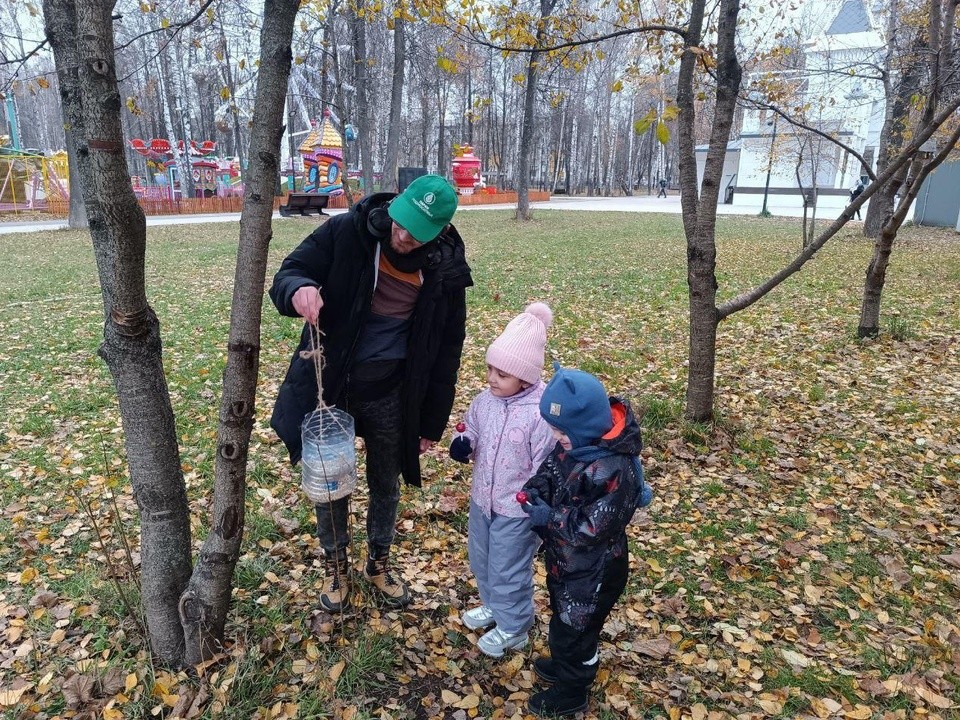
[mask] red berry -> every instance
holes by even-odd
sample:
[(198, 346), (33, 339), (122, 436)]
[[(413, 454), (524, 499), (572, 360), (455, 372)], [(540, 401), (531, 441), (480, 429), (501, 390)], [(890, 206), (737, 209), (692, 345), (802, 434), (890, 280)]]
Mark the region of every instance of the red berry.
[(458, 422), (455, 427), (457, 432), (462, 433), (466, 430), (466, 425), (462, 422)]
[(521, 504), (526, 504), (528, 500), (528, 496), (526, 492), (522, 491), (519, 491), (516, 496), (517, 502)]

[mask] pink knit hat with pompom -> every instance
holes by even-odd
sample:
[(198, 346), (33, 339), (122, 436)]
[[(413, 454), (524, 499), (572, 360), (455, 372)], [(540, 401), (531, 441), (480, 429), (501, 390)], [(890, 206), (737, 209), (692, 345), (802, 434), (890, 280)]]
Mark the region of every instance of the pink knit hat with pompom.
[(535, 302), (526, 307), (523, 312), (511, 320), (503, 332), (489, 347), (486, 354), (486, 362), (497, 369), (514, 376), (527, 383), (534, 384), (541, 378), (543, 367), (547, 328), (552, 324), (553, 314), (549, 307), (541, 302)]

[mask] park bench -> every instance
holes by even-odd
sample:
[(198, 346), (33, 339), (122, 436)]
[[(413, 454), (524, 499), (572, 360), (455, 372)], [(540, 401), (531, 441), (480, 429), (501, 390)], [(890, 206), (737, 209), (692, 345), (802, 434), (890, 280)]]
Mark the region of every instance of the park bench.
[(280, 205), (279, 210), (281, 216), (286, 217), (293, 215), (308, 215), (315, 211), (320, 215), (327, 215), (322, 211), (328, 204), (329, 196), (325, 194), (305, 193), (290, 193), (287, 198), (287, 203)]

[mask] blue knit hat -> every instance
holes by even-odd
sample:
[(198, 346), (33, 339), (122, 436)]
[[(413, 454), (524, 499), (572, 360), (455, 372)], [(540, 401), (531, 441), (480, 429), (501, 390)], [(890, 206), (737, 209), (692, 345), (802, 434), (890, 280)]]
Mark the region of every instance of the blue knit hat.
[(594, 443), (614, 427), (609, 399), (602, 384), (595, 376), (580, 370), (564, 369), (554, 363), (555, 373), (545, 389), (539, 404), (540, 413), (546, 422), (568, 436), (574, 449)]

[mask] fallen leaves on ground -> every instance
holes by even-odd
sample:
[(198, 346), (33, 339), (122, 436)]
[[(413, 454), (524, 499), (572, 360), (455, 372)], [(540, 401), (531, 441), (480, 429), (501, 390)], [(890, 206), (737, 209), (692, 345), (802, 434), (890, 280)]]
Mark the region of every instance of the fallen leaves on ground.
[[(630, 526), (632, 573), (627, 591), (605, 627), (598, 680), (588, 718), (750, 718), (943, 719), (960, 717), (960, 520), (957, 515), (960, 468), (960, 246), (949, 234), (906, 232), (888, 280), (884, 312), (908, 315), (911, 333), (862, 343), (850, 337), (869, 243), (847, 237), (757, 307), (724, 322), (718, 342), (717, 424), (684, 424), (681, 415), (685, 362), (683, 245), (674, 219), (607, 217), (596, 219), (596, 239), (573, 236), (570, 216), (549, 216), (519, 231), (502, 217), (477, 213), (463, 219), (476, 277), (456, 419), (482, 385), (485, 347), (527, 301), (547, 299), (556, 315), (549, 348), (562, 362), (598, 372), (612, 391), (628, 395), (645, 418), (645, 464), (657, 498)], [(81, 236), (65, 234), (17, 288), (5, 287), (0, 314), (0, 380), (5, 388), (0, 430), (0, 572), (0, 715), (13, 718), (414, 718), (527, 718), (526, 701), (540, 687), (530, 662), (547, 651), (547, 605), (542, 564), (536, 572), (538, 618), (528, 649), (499, 661), (484, 657), (458, 616), (478, 601), (465, 550), (469, 469), (449, 460), (440, 446), (424, 458), (425, 488), (404, 491), (393, 565), (415, 595), (403, 611), (378, 606), (362, 577), (364, 491), (351, 502), (357, 609), (345, 618), (322, 613), (317, 602), (322, 574), (312, 516), (266, 418), (297, 331), (265, 310), (263, 369), (250, 457), (246, 539), (237, 572), (227, 645), (219, 657), (189, 673), (153, 668), (137, 607), (138, 525), (125, 471), (120, 423), (107, 374), (94, 355), (102, 324), (92, 266)], [(165, 322), (165, 355), (181, 439), (185, 478), (194, 501), (194, 541), (205, 534), (231, 261), (230, 242), (181, 228), (152, 231), (151, 301)], [(721, 292), (737, 289), (781, 260), (794, 225), (724, 219), (721, 223)], [(290, 224), (274, 251), (273, 268), (303, 228)], [(33, 241), (4, 236), (0, 250), (29, 255)], [(44, 294), (69, 301), (21, 303), (21, 299)], [(581, 273), (563, 271), (575, 252)], [(626, 236), (615, 257), (605, 243)], [(70, 269), (70, 279), (53, 275), (59, 265)]]

